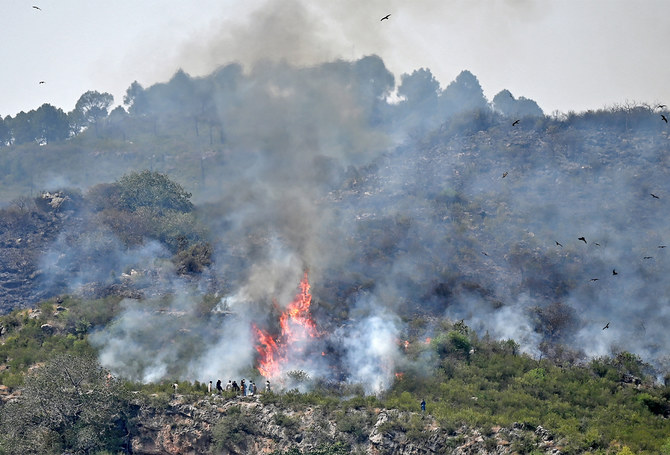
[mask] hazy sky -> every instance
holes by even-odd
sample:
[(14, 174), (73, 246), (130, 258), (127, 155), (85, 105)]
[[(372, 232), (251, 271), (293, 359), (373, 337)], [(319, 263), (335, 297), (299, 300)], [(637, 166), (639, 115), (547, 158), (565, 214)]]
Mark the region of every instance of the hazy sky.
[[(630, 101), (670, 103), (670, 64), (667, 48), (670, 43), (670, 1), (666, 0), (390, 0), (293, 0), (273, 1), (251, 0), (113, 0), (0, 0), (0, 116), (11, 115), (50, 103), (69, 112), (81, 94), (88, 90), (111, 92), (119, 105), (128, 86), (136, 79), (144, 86), (167, 80), (180, 67), (193, 76), (204, 75), (221, 65), (237, 60), (248, 67), (258, 58), (284, 59), (302, 66), (337, 58), (351, 59), (371, 54), (379, 54), (395, 76), (423, 67), (429, 68), (444, 87), (466, 68), (477, 76), (489, 100), (500, 90), (507, 88), (514, 94), (534, 99), (546, 113), (600, 108)], [(380, 22), (381, 17), (390, 13), (390, 19)]]

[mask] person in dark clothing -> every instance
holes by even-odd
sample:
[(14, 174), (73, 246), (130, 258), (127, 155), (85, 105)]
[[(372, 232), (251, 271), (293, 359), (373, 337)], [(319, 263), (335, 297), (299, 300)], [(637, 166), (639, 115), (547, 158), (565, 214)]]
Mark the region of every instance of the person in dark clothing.
[(424, 412), (425, 412), (426, 408), (426, 403), (424, 398), (421, 402), (421, 411)]
[(236, 381), (233, 381), (232, 386), (232, 390), (237, 393), (238, 392), (240, 391), (240, 388)]
[(216, 387), (217, 393), (221, 393), (223, 390), (222, 386), (221, 385), (221, 379), (217, 380)]

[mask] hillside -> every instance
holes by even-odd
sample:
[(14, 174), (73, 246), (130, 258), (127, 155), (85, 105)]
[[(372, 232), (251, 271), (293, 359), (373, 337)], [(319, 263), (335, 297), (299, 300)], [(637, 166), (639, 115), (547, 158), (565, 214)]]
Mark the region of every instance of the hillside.
[[(280, 385), (277, 396), (301, 400), (327, 383), (320, 397), (338, 397), (339, 387), (356, 387), (355, 396), (378, 397), (366, 412), (366, 438), (356, 443), (342, 434), (348, 449), (385, 452), (372, 427), (384, 415), (401, 415), (401, 439), (440, 427), (438, 453), (461, 431), (482, 433), (487, 450), (505, 452), (498, 442), (517, 429), (524, 441), (544, 427), (565, 453), (616, 453), (627, 445), (642, 453), (656, 453), (665, 442), (668, 412), (667, 295), (669, 208), (668, 126), (662, 119), (665, 107), (636, 103), (587, 112), (545, 115), (533, 101), (504, 91), (487, 101), (476, 77), (466, 70), (443, 89), (425, 68), (403, 76), (398, 85), (379, 57), (372, 56), (353, 62), (338, 61), (307, 68), (267, 62), (246, 71), (232, 63), (201, 79), (178, 71), (170, 81), (145, 88), (132, 83), (122, 107), (112, 110), (109, 96), (86, 92), (99, 115), (85, 118), (82, 112), (63, 113), (57, 126), (43, 124), (48, 107), (4, 119), (0, 149), (0, 289), (4, 359), (3, 382), (9, 394), (21, 389), (30, 367), (39, 372), (58, 353), (96, 357), (91, 381), (108, 371), (130, 392), (144, 393), (175, 381), (202, 394), (201, 382), (221, 377), (267, 377)], [(183, 413), (182, 406), (210, 406), (213, 399), (199, 396), (156, 407), (155, 418)], [(227, 416), (223, 411), (197, 424), (205, 445), (211, 436), (201, 431)], [(110, 422), (129, 424), (135, 418), (109, 414), (106, 431), (115, 432)], [(429, 403), (430, 420), (412, 412), (424, 397)], [(331, 428), (344, 403), (323, 411)], [(295, 450), (317, 451), (321, 440), (311, 440)], [(284, 443), (263, 448), (290, 452), (294, 447)], [(118, 398), (136, 411), (131, 399)], [(283, 414), (305, 411), (288, 407)]]

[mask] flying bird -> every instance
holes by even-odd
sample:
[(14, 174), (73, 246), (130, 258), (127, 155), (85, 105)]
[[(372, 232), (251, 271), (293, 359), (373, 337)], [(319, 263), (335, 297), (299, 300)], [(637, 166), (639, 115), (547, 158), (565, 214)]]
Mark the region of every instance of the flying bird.
[(587, 243), (587, 242), (585, 238), (586, 237), (579, 237), (578, 240), (580, 240), (584, 242), (586, 245)]
[(599, 243), (595, 242), (594, 241), (594, 245), (599, 246), (601, 246)]
[(520, 120), (519, 119), (515, 120), (512, 124), (512, 126), (515, 126), (520, 123)]
[(664, 122), (665, 120), (665, 123), (668, 123), (668, 120), (664, 114), (661, 114), (661, 117)]
[(600, 280), (597, 278), (593, 278), (589, 280), (592, 282), (594, 282)]
[(387, 20), (388, 20), (391, 14), (387, 14), (386, 16), (382, 17), (380, 21)]
[(557, 241), (555, 241), (556, 245), (560, 247), (563, 247), (563, 245)]
[(41, 12), (41, 8), (37, 6), (34, 5), (31, 7), (37, 10), (40, 10)]
[(608, 321), (607, 324), (601, 329), (604, 330), (609, 328), (609, 324), (610, 324)]
[(655, 107), (658, 109), (663, 109), (667, 106), (664, 104), (660, 104)]
[(488, 254), (486, 252), (482, 251), (482, 254), (488, 257)]
[(38, 85), (39, 83), (39, 85), (44, 84), (45, 84), (45, 81), (39, 81)]
[(664, 245), (659, 245), (658, 248), (662, 248), (660, 249), (665, 248), (667, 247)]
[(508, 174), (507, 170), (506, 173), (505, 171), (502, 175), (502, 178), (505, 178)]
[(659, 196), (656, 195), (652, 193), (650, 193), (651, 196), (656, 199), (660, 199)]
[(652, 256), (644, 256), (643, 259), (648, 260), (646, 259), (651, 259), (654, 257)]
[(613, 269), (612, 274), (613, 275), (615, 276), (618, 275), (618, 271), (617, 273), (615, 269)]

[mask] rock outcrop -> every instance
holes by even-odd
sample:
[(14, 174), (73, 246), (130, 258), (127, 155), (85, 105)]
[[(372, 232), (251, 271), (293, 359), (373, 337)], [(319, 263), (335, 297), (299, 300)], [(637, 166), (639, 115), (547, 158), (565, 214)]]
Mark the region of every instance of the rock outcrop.
[(550, 433), (541, 427), (533, 428), (517, 423), (510, 428), (495, 427), (487, 431), (464, 427), (446, 432), (430, 414), (381, 409), (352, 409), (345, 411), (330, 411), (322, 407), (305, 405), (293, 406), (271, 403), (258, 397), (230, 398), (215, 395), (194, 401), (187, 396), (175, 395), (166, 403), (140, 406), (136, 426), (130, 440), (132, 453), (140, 455), (177, 454), (184, 455), (206, 453), (235, 454), (254, 454), (283, 453), (293, 449), (305, 453), (329, 447), (347, 447), (352, 453), (416, 455), (422, 454), (497, 455), (510, 454), (530, 448), (544, 454), (561, 454), (560, 448)]

